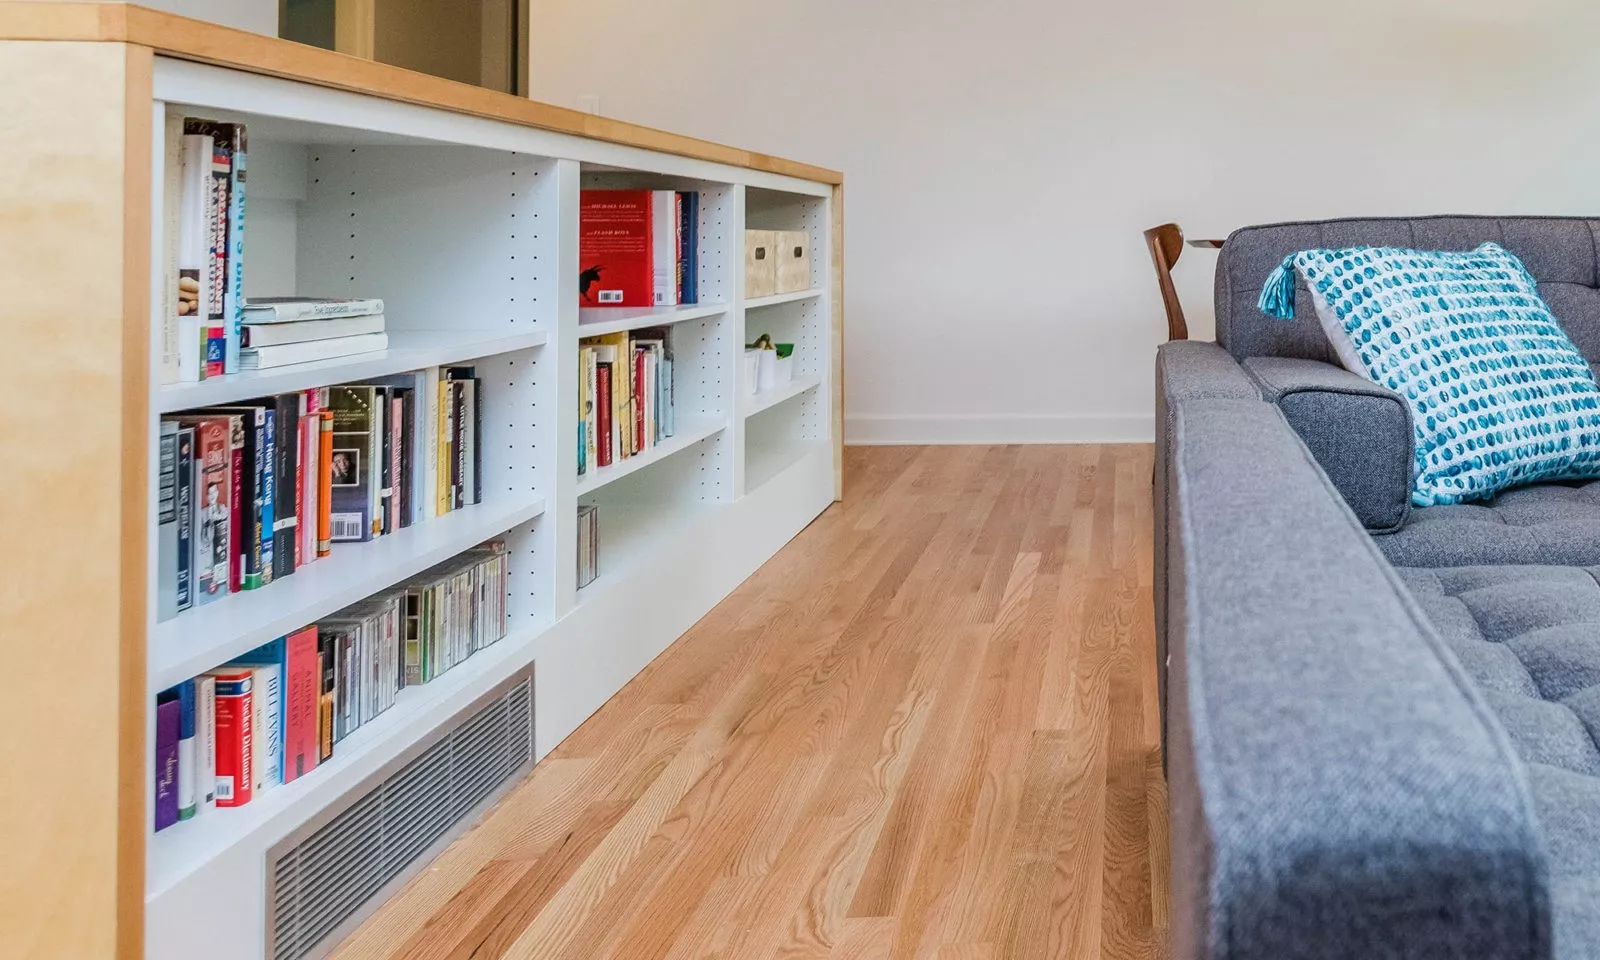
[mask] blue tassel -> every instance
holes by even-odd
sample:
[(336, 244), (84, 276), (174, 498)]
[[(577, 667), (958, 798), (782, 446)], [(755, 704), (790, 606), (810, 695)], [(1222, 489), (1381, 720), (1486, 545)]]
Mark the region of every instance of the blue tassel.
[(1282, 262), (1267, 278), (1258, 301), (1258, 307), (1265, 314), (1281, 319), (1292, 320), (1295, 314), (1295, 285), (1294, 254), (1285, 258)]

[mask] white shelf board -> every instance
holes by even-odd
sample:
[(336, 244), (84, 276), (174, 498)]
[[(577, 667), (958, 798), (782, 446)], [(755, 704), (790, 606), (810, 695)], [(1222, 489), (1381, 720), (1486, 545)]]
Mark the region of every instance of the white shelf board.
[(718, 316), (727, 313), (728, 305), (724, 303), (714, 303), (655, 308), (600, 307), (580, 308), (578, 337), (591, 337), (655, 326), (661, 326)]
[(533, 660), (534, 646), (545, 628), (520, 630), (483, 649), (429, 683), (400, 690), (392, 707), (336, 744), (332, 758), (292, 783), (272, 787), (241, 807), (217, 809), (172, 826), (149, 837), (146, 899), (151, 901), (235, 845), (263, 833), (262, 846), (269, 845), (318, 814), (342, 794), (356, 786), (448, 720), (454, 713)]
[(544, 511), (544, 499), (531, 496), (498, 498), (432, 518), (366, 543), (336, 543), (331, 554), (297, 570), (293, 575), (255, 590), (241, 592), (180, 613), (176, 617), (156, 624), (149, 641), (149, 688), (152, 695), (378, 592), (478, 544), (532, 520)]
[(676, 434), (644, 452), (625, 459), (615, 461), (609, 466), (593, 469), (578, 478), (576, 492), (579, 497), (592, 492), (614, 481), (681, 451), (727, 428), (724, 421), (708, 418), (689, 420), (678, 423)]
[(595, 581), (577, 591), (576, 604), (581, 605), (629, 580), (655, 549), (665, 544), (681, 541), (683, 534), (701, 524), (724, 504), (710, 503), (687, 506), (667, 506), (645, 503), (602, 503), (599, 508), (600, 541), (598, 574)]
[(741, 408), (744, 416), (748, 417), (802, 394), (819, 386), (821, 382), (820, 377), (797, 377), (787, 384), (765, 391), (742, 397)]
[(809, 290), (777, 294), (765, 297), (746, 300), (745, 305), (746, 310), (821, 297), (824, 291), (820, 288), (814, 288)]
[(155, 412), (163, 413), (228, 403), (237, 400), (286, 393), (328, 385), (367, 379), (435, 366), (456, 364), (475, 359), (537, 347), (547, 342), (547, 333), (538, 330), (515, 334), (485, 330), (388, 330), (390, 346), (386, 350), (257, 371), (247, 371), (197, 382), (162, 385), (155, 390)]

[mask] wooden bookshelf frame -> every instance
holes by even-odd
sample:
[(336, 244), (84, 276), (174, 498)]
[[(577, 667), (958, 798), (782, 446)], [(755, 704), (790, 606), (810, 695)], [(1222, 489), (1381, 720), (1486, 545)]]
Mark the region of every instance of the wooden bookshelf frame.
[[(0, 554), (0, 608), (14, 659), (28, 666), (0, 673), (0, 723), (21, 734), (0, 747), (0, 760), (18, 774), (0, 794), (0, 932), (28, 956), (145, 957), (148, 677), (151, 370), (150, 291), (153, 67), (159, 57), (182, 60), (829, 186), (828, 300), (831, 354), (826, 388), (835, 497), (842, 496), (843, 175), (833, 170), (569, 110), (356, 58), (122, 3), (0, 0), (0, 88), (10, 93), (0, 114), (9, 141), (0, 147), (0, 291), (9, 339), (0, 370), (18, 402), (0, 414), (7, 467), (0, 474), (0, 528), (6, 531)], [(545, 647), (578, 650), (578, 628), (555, 625)]]

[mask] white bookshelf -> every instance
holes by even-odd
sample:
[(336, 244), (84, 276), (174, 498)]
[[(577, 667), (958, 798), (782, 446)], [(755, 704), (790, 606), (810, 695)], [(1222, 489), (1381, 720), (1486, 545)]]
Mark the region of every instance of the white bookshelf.
[[(384, 352), (164, 387), (153, 365), (148, 424), (152, 450), (162, 413), (390, 375), (472, 364), (480, 382), (483, 501), (363, 544), (336, 544), (333, 553), (272, 584), (155, 622), (155, 504), (150, 504), (147, 738), (156, 693), (401, 581), (487, 539), (505, 539), (509, 558), (508, 635), (427, 684), (402, 691), (394, 707), (336, 745), (332, 759), (292, 784), (272, 788), (241, 808), (216, 811), (146, 837), (146, 955), (171, 960), (207, 957), (218, 942), (248, 960), (263, 956), (269, 913), (265, 863), (273, 846), (334, 817), (415, 752), (471, 702), (533, 665), (534, 756), (543, 757), (616, 691), (834, 500), (832, 184), (158, 56), (154, 78), (156, 131), (166, 110), (250, 124), (249, 210), (246, 222), (245, 294), (382, 297), (391, 345)], [(577, 222), (580, 189), (596, 186), (693, 189), (700, 192), (699, 304), (647, 309), (579, 308)], [(676, 434), (641, 454), (577, 474), (579, 339), (659, 325), (672, 328)], [(743, 299), (743, 228), (810, 230), (814, 283), (804, 292)], [(763, 332), (795, 345), (795, 381), (752, 397), (742, 384), (742, 345)], [(576, 588), (576, 512), (580, 503), (599, 507), (600, 577), (583, 591)], [(154, 217), (152, 277), (161, 275), (161, 216)], [(153, 209), (161, 211), (161, 144), (154, 150)]]

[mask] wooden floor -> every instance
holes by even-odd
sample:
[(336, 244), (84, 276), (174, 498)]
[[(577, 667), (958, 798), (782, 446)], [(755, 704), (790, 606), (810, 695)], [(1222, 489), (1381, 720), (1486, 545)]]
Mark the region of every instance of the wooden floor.
[(847, 451), (848, 501), (829, 510), (570, 737), (480, 823), (374, 915), (336, 954), (336, 958), (760, 960), (764, 958), (980, 960), (1163, 956), (1166, 922), (1166, 803), (1158, 756), (1151, 603), (1149, 446), (852, 448)]

